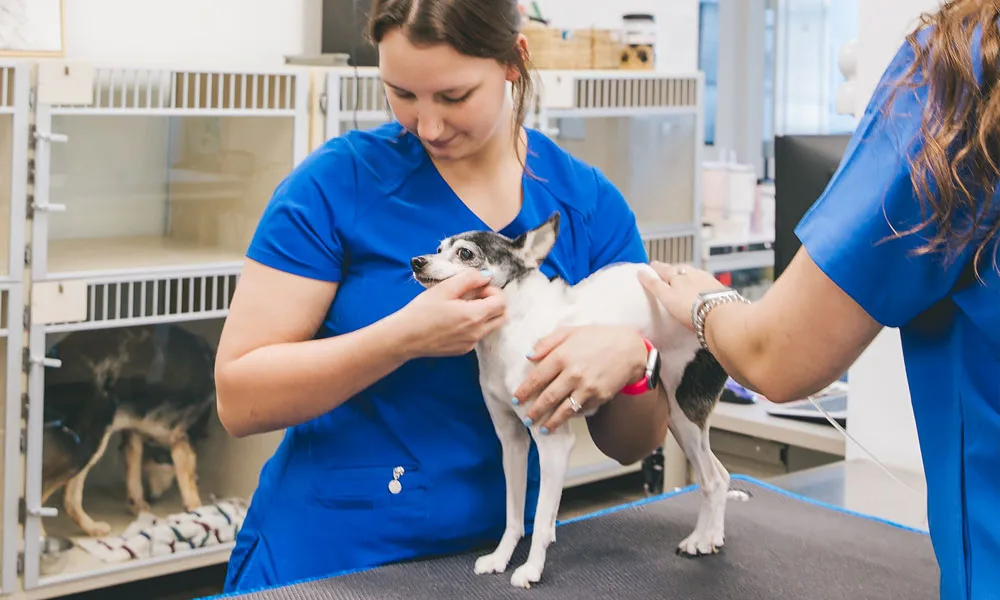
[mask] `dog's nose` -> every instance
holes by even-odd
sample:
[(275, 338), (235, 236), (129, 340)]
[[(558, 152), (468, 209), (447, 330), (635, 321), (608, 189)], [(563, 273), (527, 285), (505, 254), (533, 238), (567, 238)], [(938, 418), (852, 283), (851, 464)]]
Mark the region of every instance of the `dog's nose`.
[(428, 259), (422, 256), (418, 256), (411, 259), (411, 267), (415, 270), (419, 270), (426, 266)]

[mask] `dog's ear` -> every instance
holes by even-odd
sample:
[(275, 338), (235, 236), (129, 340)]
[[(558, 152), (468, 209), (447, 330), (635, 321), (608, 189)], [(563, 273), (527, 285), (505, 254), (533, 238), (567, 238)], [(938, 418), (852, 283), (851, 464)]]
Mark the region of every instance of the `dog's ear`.
[(522, 255), (529, 261), (537, 265), (541, 265), (553, 247), (559, 232), (560, 214), (557, 210), (544, 223), (520, 236), (515, 240), (515, 244), (522, 249)]

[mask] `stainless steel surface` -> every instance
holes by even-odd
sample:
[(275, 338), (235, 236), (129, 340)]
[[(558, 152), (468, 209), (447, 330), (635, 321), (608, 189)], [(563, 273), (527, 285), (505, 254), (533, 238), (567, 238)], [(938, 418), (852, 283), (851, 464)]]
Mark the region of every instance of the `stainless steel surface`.
[(926, 485), (922, 474), (890, 468), (889, 472), (901, 481), (895, 479), (869, 460), (858, 459), (838, 462), (768, 479), (767, 483), (796, 494), (845, 509), (926, 531)]
[(67, 552), (74, 546), (73, 542), (69, 538), (58, 536), (46, 536), (41, 540), (40, 559), (39, 565), (41, 573), (46, 574), (58, 573), (64, 568), (68, 558)]

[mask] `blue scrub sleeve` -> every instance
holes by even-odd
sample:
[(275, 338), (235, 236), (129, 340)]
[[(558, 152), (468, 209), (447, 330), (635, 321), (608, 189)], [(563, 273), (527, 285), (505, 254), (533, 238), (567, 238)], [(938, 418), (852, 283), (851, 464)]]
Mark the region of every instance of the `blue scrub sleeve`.
[(247, 252), (247, 257), (276, 269), (304, 277), (336, 283), (341, 280), (344, 264), (344, 250), (338, 230), (349, 217), (348, 211), (353, 204), (355, 192), (353, 169), (349, 156), (327, 150), (309, 157), (279, 184), (263, 213)]
[(635, 215), (618, 189), (602, 172), (595, 168), (594, 173), (598, 193), (596, 202), (589, 220), (588, 229), (590, 237), (590, 270), (593, 272), (608, 265), (620, 262), (648, 263), (648, 257), (637, 226)]
[(926, 88), (902, 89), (891, 99), (892, 88), (915, 58), (913, 52), (905, 42), (884, 73), (857, 127), (838, 168), (824, 192), (799, 223), (796, 233), (806, 251), (818, 267), (877, 321), (887, 327), (901, 327), (949, 293), (965, 262), (957, 261), (946, 268), (939, 253), (918, 255), (914, 253), (935, 230), (928, 228), (896, 238), (893, 232), (904, 232), (923, 222), (919, 200), (912, 186), (908, 161), (925, 142), (918, 136), (923, 105), (927, 96)]

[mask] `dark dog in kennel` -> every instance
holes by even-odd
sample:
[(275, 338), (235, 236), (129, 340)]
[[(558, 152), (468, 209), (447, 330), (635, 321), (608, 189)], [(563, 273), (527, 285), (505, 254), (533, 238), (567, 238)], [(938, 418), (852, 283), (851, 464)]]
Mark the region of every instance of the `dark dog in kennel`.
[(133, 514), (148, 508), (143, 482), (144, 472), (149, 480), (153, 499), (164, 492), (175, 474), (185, 509), (191, 510), (201, 505), (196, 476), (196, 455), (191, 442), (202, 434), (215, 404), (214, 352), (204, 339), (174, 324), (155, 325), (79, 331), (70, 334), (51, 349), (47, 356), (61, 360), (61, 367), (45, 369), (42, 503), (65, 485), (64, 505), (67, 515), (89, 536), (105, 536), (111, 531), (108, 523), (96, 522), (83, 509), (83, 489), (88, 472), (101, 459), (114, 432), (121, 432), (128, 505)]

